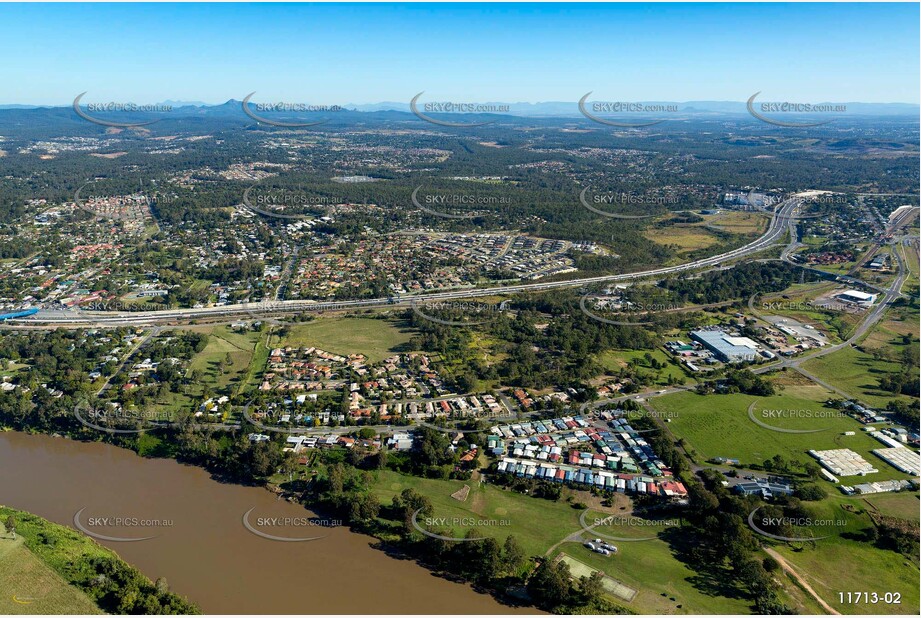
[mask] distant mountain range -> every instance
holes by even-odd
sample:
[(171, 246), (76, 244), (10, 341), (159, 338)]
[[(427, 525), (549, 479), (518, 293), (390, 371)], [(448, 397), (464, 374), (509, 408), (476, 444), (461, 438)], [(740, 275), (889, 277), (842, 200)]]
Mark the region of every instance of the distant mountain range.
[[(509, 111), (502, 114), (525, 117), (581, 117), (577, 102), (552, 101), (536, 103), (476, 102), (483, 105), (498, 106), (507, 106)], [(745, 101), (637, 101), (644, 105), (675, 106), (681, 114), (747, 114)], [(844, 104), (848, 115), (885, 116), (921, 116), (921, 105), (906, 103), (874, 103), (848, 102)], [(172, 106), (172, 113), (180, 112), (191, 115), (209, 115), (215, 113), (222, 115), (229, 111), (240, 111), (241, 101), (232, 99), (222, 104), (209, 104), (198, 101), (162, 101), (157, 105)], [(388, 102), (356, 104), (348, 103), (341, 106), (345, 109), (360, 112), (410, 112), (409, 102)], [(11, 110), (67, 108), (71, 106), (52, 106), (9, 104), (0, 104), (0, 110)], [(758, 102), (769, 102), (773, 99), (759, 97)], [(444, 102), (445, 99), (427, 99), (426, 101)], [(606, 101), (610, 100), (600, 98), (591, 100)], [(843, 105), (836, 102), (829, 105)]]
[[(535, 103), (519, 102), (515, 103), (499, 102), (483, 102), (482, 105), (508, 106), (509, 114), (519, 116), (581, 116), (576, 101), (571, 102), (554, 101)], [(642, 105), (676, 106), (680, 113), (747, 113), (746, 102), (742, 101), (635, 101)], [(868, 103), (854, 102), (845, 104), (848, 113), (872, 115), (918, 115), (921, 111), (921, 105), (905, 103)], [(350, 104), (343, 106), (358, 111), (410, 111), (409, 103), (390, 102), (369, 104)], [(590, 98), (588, 102), (599, 101), (614, 101), (604, 98)], [(771, 101), (765, 97), (757, 101)], [(439, 99), (428, 99), (438, 101)]]

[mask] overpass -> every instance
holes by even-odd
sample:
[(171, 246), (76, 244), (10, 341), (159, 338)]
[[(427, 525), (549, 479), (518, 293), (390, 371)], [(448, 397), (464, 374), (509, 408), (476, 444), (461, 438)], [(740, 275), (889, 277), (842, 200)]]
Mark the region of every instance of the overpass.
[(738, 259), (773, 246), (796, 222), (795, 210), (803, 203), (802, 197), (794, 196), (779, 204), (773, 213), (769, 227), (761, 237), (743, 246), (721, 254), (683, 264), (643, 271), (550, 282), (522, 284), (442, 292), (411, 297), (366, 299), (335, 302), (318, 302), (310, 300), (288, 300), (259, 304), (246, 303), (222, 306), (131, 312), (103, 312), (52, 310), (43, 310), (28, 318), (9, 320), (19, 325), (67, 326), (88, 325), (96, 326), (143, 325), (207, 318), (231, 318), (245, 316), (273, 315), (367, 308), (383, 306), (407, 306), (422, 299), (438, 301), (550, 290), (612, 282), (631, 281), (652, 277), (659, 277), (703, 268), (720, 266), (724, 261)]

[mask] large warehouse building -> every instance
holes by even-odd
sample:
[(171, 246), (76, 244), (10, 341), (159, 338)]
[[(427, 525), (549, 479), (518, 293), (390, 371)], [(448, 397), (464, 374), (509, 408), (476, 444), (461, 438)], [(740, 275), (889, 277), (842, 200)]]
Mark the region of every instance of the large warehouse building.
[(878, 295), (865, 293), (855, 290), (848, 290), (838, 294), (837, 297), (841, 300), (858, 304), (864, 306), (870, 306), (875, 302)]
[(758, 344), (750, 338), (732, 336), (720, 330), (696, 330), (690, 332), (690, 337), (704, 346), (720, 360), (731, 363), (756, 360), (758, 353)]

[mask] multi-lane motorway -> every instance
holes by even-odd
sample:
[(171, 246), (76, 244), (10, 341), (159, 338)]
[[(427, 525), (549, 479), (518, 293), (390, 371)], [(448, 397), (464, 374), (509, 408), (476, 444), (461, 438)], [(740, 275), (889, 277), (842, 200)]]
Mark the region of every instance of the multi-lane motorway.
[(406, 306), (419, 301), (441, 301), (515, 293), (542, 291), (551, 289), (573, 287), (609, 282), (626, 281), (669, 275), (676, 273), (721, 265), (724, 261), (733, 260), (764, 250), (778, 241), (790, 228), (796, 219), (795, 211), (804, 201), (798, 196), (792, 196), (778, 205), (764, 234), (753, 242), (725, 253), (683, 264), (644, 271), (569, 280), (442, 292), (410, 297), (366, 299), (335, 302), (318, 302), (306, 300), (289, 300), (264, 303), (226, 305), (222, 306), (134, 312), (115, 311), (106, 312), (43, 310), (31, 317), (9, 321), (22, 326), (87, 325), (101, 326), (134, 325), (147, 325), (209, 318), (231, 318), (243, 316), (279, 315), (306, 312), (352, 309), (385, 305)]

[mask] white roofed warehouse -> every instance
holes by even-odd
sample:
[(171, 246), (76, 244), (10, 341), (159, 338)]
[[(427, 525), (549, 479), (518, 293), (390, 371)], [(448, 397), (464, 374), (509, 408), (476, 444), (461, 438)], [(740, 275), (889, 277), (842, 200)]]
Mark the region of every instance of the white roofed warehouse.
[(878, 295), (865, 293), (855, 290), (847, 290), (838, 294), (837, 297), (841, 300), (858, 304), (864, 306), (870, 306), (875, 302)]
[(690, 332), (691, 339), (699, 342), (712, 352), (716, 357), (724, 362), (732, 363), (757, 360), (758, 354), (758, 344), (750, 338), (733, 336), (719, 330), (696, 330)]

